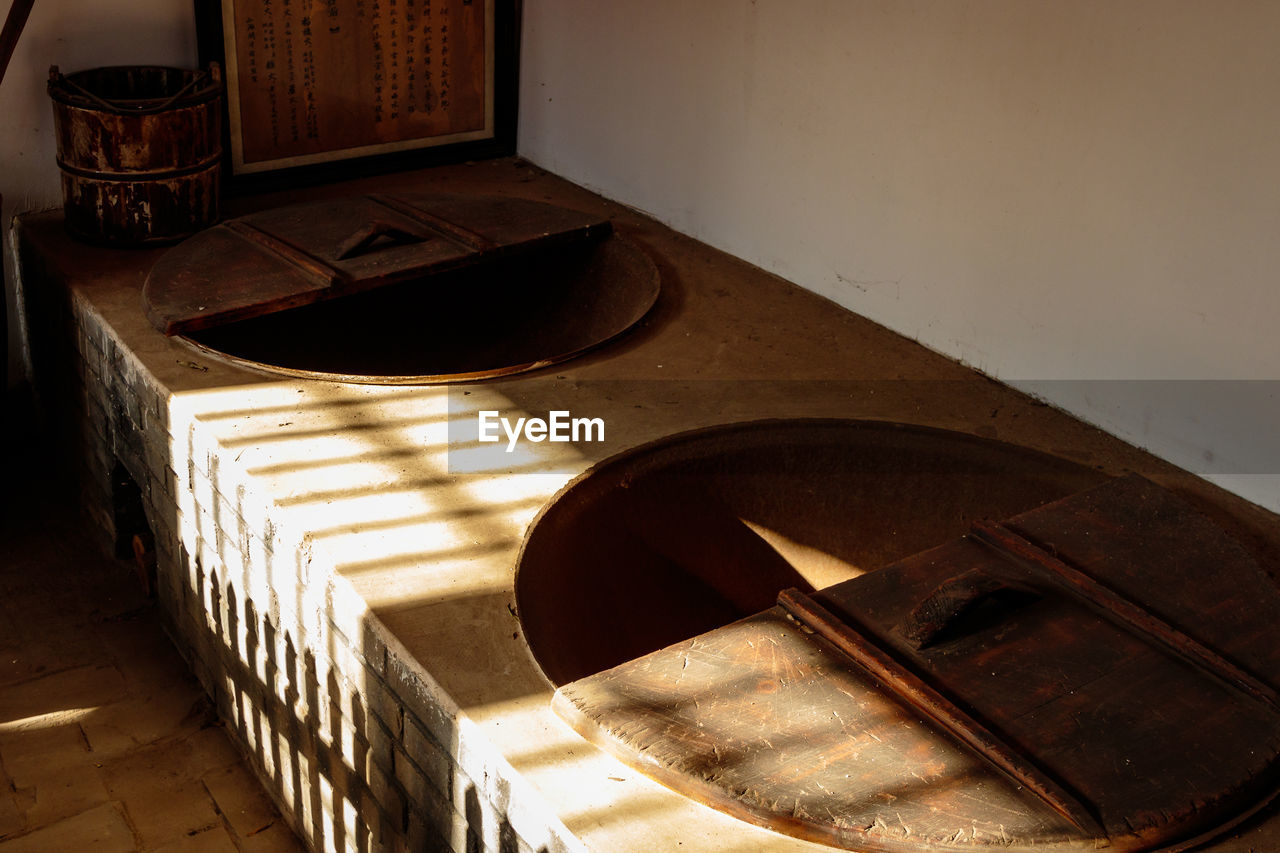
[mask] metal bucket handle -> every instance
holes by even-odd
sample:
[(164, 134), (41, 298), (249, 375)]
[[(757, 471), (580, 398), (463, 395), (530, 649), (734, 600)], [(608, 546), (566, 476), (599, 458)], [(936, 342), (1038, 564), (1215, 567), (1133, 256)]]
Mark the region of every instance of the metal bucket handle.
[(211, 77), (216, 85), (221, 83), (220, 63), (212, 62), (207, 70), (201, 70), (175, 94), (160, 103), (143, 106), (137, 106), (121, 103), (104, 98), (86, 89), (60, 73), (58, 66), (50, 66), (50, 84), (60, 84), (74, 91), (107, 110), (113, 112), (125, 112), (131, 114), (147, 114), (165, 111), (190, 92), (207, 77)]

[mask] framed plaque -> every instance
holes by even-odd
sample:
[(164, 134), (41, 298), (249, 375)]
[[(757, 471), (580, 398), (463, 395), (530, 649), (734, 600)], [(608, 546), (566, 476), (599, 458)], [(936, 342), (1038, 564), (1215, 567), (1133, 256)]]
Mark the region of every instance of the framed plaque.
[(514, 151), (519, 3), (514, 0), (197, 0), (201, 62), (221, 61), (226, 85), (226, 167), (232, 186), (257, 177), (334, 177), (452, 160), (504, 155)]

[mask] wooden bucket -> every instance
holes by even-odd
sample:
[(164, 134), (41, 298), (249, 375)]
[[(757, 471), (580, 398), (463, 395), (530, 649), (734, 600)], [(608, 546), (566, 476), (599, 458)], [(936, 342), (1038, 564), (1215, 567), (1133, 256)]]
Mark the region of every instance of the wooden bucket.
[(72, 235), (90, 242), (116, 246), (136, 246), (176, 242), (218, 221), (222, 80), (218, 65), (202, 71), (152, 66), (124, 66), (89, 69), (64, 76), (53, 66), (47, 88), (54, 106), (58, 161), (62, 176), (66, 228)]

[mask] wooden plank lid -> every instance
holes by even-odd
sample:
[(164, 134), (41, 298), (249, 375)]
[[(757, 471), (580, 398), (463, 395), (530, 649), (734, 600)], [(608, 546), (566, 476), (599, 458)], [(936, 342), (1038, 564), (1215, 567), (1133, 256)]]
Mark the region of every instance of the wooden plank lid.
[(580, 733), (668, 786), (754, 823), (807, 839), (856, 850), (903, 851), (991, 848), (1019, 850), (1182, 849), (1244, 816), (1274, 793), (1280, 730), (1277, 698), (1280, 592), (1242, 546), (1166, 490), (1136, 476), (1120, 479), (997, 524), (981, 525), (969, 536), (808, 596), (784, 590), (778, 607), (560, 688), (553, 706)]
[(150, 322), (167, 335), (180, 334), (415, 279), (524, 252), (546, 251), (573, 242), (604, 238), (612, 232), (609, 221), (593, 215), (528, 200), (479, 195), (410, 193), (349, 197), (273, 209), (232, 220), (202, 232), (166, 253), (153, 267), (143, 291)]

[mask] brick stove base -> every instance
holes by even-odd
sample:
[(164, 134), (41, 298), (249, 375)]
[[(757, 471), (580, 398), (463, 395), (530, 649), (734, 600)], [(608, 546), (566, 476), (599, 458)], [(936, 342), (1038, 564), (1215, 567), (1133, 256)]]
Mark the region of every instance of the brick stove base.
[[(289, 525), (274, 523), (244, 482), (229, 482), (219, 450), (200, 436), (200, 411), (179, 406), (88, 300), (73, 292), (67, 300), (40, 299), (44, 313), (36, 333), (43, 356), (41, 392), (61, 420), (86, 509), (110, 539), (126, 547), (136, 533), (153, 543), (153, 580), (166, 627), (299, 835), (316, 850), (562, 850), (576, 847), (556, 826), (535, 827), (532, 843), (522, 838), (506, 816), (505, 787), (477, 755), (463, 767), (457, 707), (407, 659), (393, 637), (366, 617), (367, 607), (354, 591), (312, 566), (310, 544)], [(206, 369), (193, 360), (179, 366), (201, 374)], [(140, 501), (141, 518), (129, 510)]]
[[(169, 631), (298, 832), (315, 850), (681, 851), (826, 849), (753, 827), (685, 800), (624, 767), (574, 735), (548, 709), (553, 688), (535, 664), (515, 614), (513, 575), (524, 531), (555, 492), (600, 457), (680, 430), (763, 417), (804, 416), (904, 420), (1015, 441), (1115, 474), (1134, 469), (1197, 500), (1256, 550), (1270, 568), (1280, 565), (1276, 517), (793, 287), (516, 161), (497, 161), (245, 201), (259, 207), (341, 192), (372, 192), (421, 183), (437, 188), (517, 194), (602, 211), (653, 255), (664, 275), (664, 296), (645, 325), (618, 344), (540, 375), (454, 390), (341, 385), (252, 374), (152, 330), (140, 309), (140, 287), (157, 253), (91, 249), (69, 241), (53, 214), (27, 218), (19, 238), (38, 393), (57, 425), (92, 517), (116, 540), (131, 537), (129, 503), (139, 500), (154, 543), (155, 584)], [(545, 412), (549, 401), (608, 421), (609, 445), (538, 448), (462, 466), (447, 430), (478, 408)], [(843, 381), (852, 378), (874, 382), (875, 394), (833, 395), (804, 380)], [(707, 379), (723, 393), (706, 400)]]

